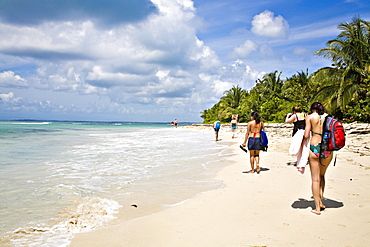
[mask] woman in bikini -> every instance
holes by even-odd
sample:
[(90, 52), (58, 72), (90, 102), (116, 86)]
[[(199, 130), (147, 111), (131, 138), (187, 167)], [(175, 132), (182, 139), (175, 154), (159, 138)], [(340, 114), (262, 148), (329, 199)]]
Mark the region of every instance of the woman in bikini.
[(332, 159), (332, 152), (328, 151), (322, 151), (320, 146), (322, 139), (323, 127), (326, 115), (323, 105), (318, 102), (316, 102), (311, 105), (311, 113), (306, 119), (306, 125), (304, 137), (309, 139), (311, 135), (310, 146), (309, 162), (311, 173), (312, 187), (312, 191), (314, 199), (315, 205), (315, 209), (310, 212), (319, 215), (321, 214), (321, 210), (326, 209), (322, 201), (324, 192), (325, 184), (325, 174), (328, 167)]
[(253, 121), (248, 122), (244, 143), (241, 145), (245, 147), (248, 140), (248, 149), (250, 152), (250, 157), (251, 171), (246, 172), (249, 173), (253, 173), (255, 172), (254, 167), (255, 162), (256, 164), (256, 170), (259, 175), (260, 171), (260, 168), (259, 163), (260, 159), (259, 155), (260, 151), (260, 131), (264, 129), (264, 124), (261, 120), (260, 122), (260, 117), (258, 113), (254, 111), (251, 115), (251, 120)]

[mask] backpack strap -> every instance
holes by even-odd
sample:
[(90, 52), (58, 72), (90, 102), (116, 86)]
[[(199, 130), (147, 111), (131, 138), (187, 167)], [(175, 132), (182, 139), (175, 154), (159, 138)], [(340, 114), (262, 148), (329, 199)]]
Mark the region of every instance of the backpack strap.
[[(322, 125), (322, 130), (321, 138), (320, 147), (319, 162), (321, 165), (321, 155), (322, 149), (323, 135), (325, 132), (326, 119), (327, 120), (326, 115), (324, 118), (324, 123), (322, 124), (321, 119), (323, 115), (319, 115), (320, 119), (320, 125)], [(316, 134), (318, 134), (317, 132)]]

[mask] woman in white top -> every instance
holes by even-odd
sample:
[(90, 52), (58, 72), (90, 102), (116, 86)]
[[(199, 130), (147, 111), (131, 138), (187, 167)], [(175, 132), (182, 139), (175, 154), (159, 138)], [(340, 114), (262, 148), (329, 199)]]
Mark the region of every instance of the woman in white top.
[(234, 117), (233, 117), (230, 124), (231, 129), (232, 133), (233, 133), (232, 138), (235, 138), (235, 134), (237, 126), (237, 119)]

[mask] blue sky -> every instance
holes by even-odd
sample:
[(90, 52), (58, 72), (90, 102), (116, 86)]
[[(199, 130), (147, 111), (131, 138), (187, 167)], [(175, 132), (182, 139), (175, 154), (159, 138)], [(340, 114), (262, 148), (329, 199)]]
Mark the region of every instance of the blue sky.
[(338, 24), (350, 21), (358, 15), (370, 22), (370, 2), (366, 0), (327, 0), (323, 1), (289, 0), (262, 0), (258, 1), (242, 0), (108, 0), (101, 1), (91, 0), (0, 0), (0, 120), (23, 119), (113, 121), (171, 121), (176, 118), (182, 121), (201, 122), (200, 111), (211, 108), (227, 90), (236, 84), (245, 89), (253, 88), (256, 80), (265, 74), (276, 70), (281, 71), (283, 79), (308, 68), (310, 74), (323, 66), (330, 66), (330, 61), (314, 56), (314, 52), (325, 47), (325, 43), (339, 34)]

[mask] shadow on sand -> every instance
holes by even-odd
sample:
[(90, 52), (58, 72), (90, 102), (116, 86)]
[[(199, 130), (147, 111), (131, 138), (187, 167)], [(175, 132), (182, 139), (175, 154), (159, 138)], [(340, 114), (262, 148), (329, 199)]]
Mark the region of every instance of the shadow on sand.
[[(271, 170), (268, 168), (260, 167), (260, 171), (263, 172)], [(249, 173), (252, 171), (250, 170), (248, 171), (243, 171), (243, 173)], [(256, 168), (255, 171), (256, 172), (257, 172)]]
[[(299, 209), (304, 209), (310, 207), (313, 209), (315, 209), (315, 204), (313, 198), (312, 200), (308, 200), (301, 198), (300, 198), (292, 204), (292, 208)], [(323, 203), (326, 207), (327, 208), (339, 208), (344, 206), (343, 202), (340, 202), (333, 200), (325, 198), (323, 199)]]
[(287, 166), (296, 166), (297, 164), (297, 162), (287, 162), (287, 164), (286, 162)]

